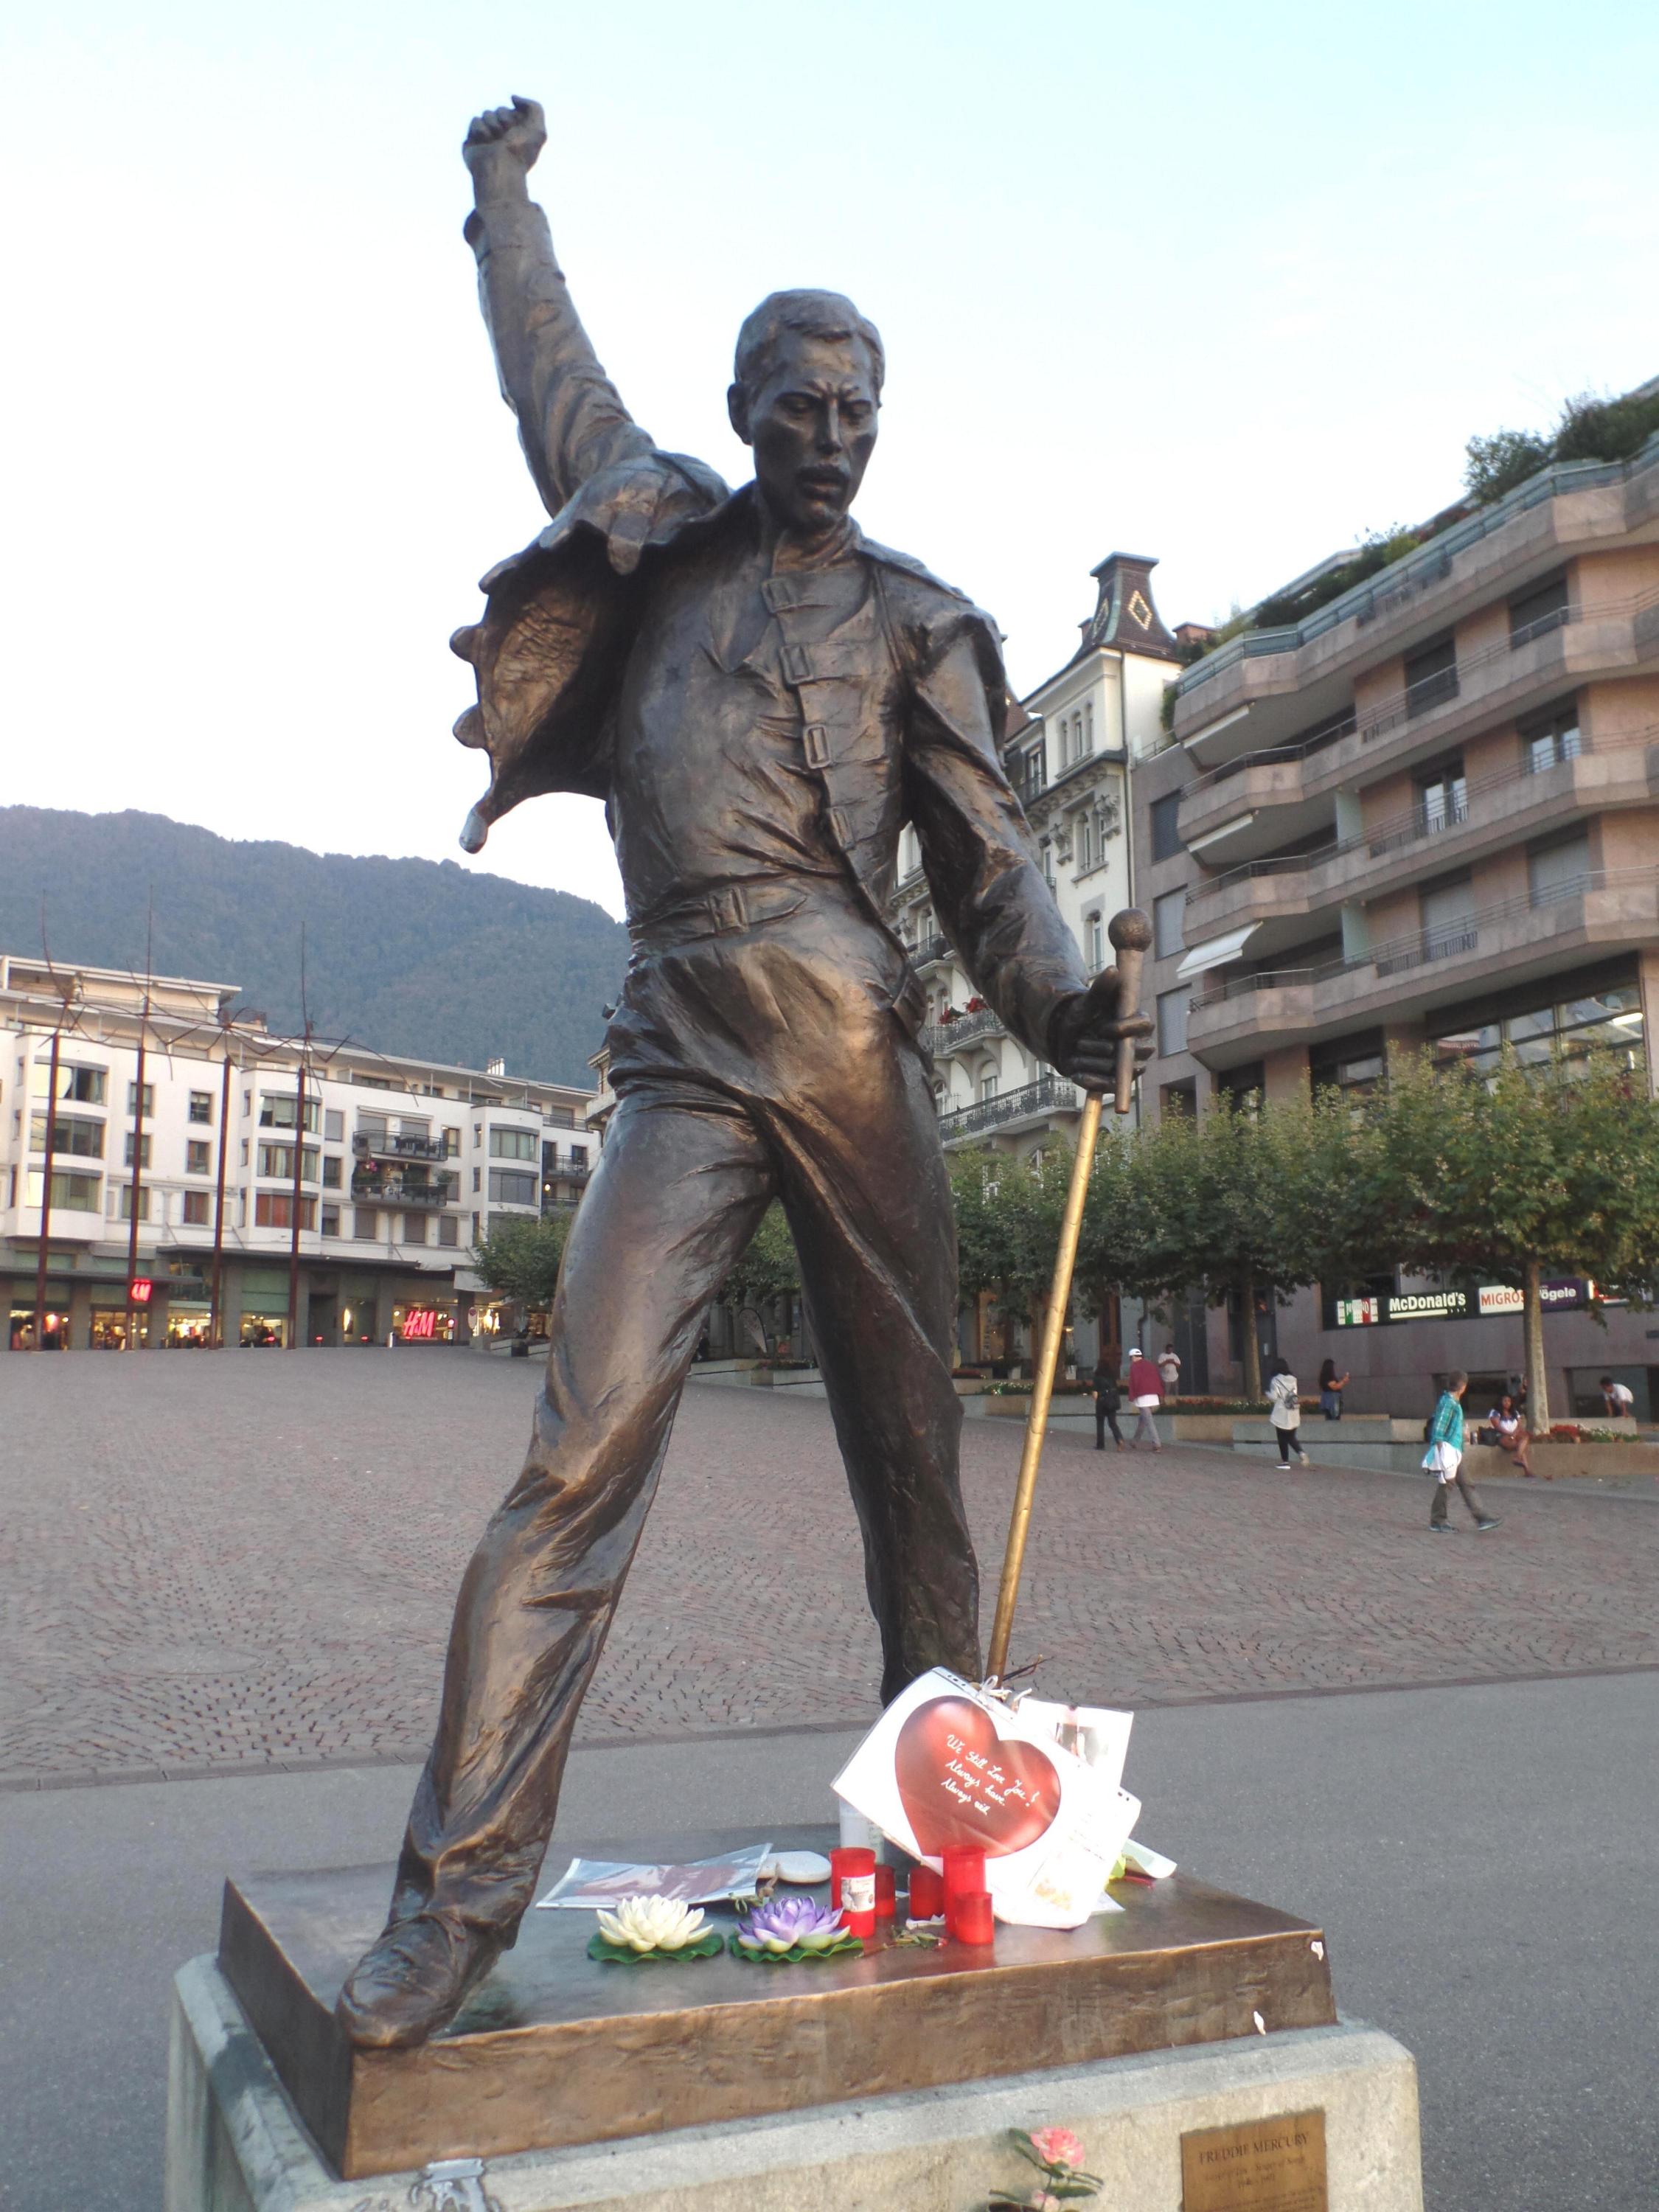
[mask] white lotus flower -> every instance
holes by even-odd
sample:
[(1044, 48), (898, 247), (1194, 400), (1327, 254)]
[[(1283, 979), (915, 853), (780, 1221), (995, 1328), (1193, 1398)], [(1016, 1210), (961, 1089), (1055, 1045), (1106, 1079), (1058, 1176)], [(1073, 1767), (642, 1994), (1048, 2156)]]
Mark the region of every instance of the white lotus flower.
[(697, 1941), (708, 1932), (704, 1911), (658, 1893), (627, 1899), (614, 1912), (600, 1909), (597, 1916), (602, 1934), (613, 1944), (641, 1953), (652, 1950), (675, 1951)]

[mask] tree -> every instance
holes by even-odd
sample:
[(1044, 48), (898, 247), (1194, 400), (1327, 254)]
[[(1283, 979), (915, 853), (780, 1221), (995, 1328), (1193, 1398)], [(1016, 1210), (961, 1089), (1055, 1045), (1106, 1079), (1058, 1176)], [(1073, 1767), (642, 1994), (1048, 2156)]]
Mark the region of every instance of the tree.
[(560, 1211), (535, 1218), (498, 1215), (493, 1218), (488, 1235), (476, 1250), (475, 1267), (485, 1284), (501, 1296), (526, 1308), (548, 1306), (554, 1297), (562, 1257), (574, 1214)]
[(720, 1296), (738, 1319), (747, 1316), (764, 1350), (770, 1350), (762, 1316), (766, 1306), (778, 1298), (792, 1300), (799, 1294), (801, 1285), (799, 1262), (787, 1223), (781, 1205), (775, 1201), (763, 1215), (750, 1243), (730, 1271)]
[(1196, 1286), (1212, 1305), (1237, 1297), (1242, 1316), (1243, 1394), (1252, 1400), (1261, 1395), (1260, 1350), (1255, 1320), (1259, 1300), (1284, 1295), (1317, 1279), (1328, 1247), (1321, 1225), (1323, 1201), (1316, 1166), (1330, 1144), (1329, 1111), (1301, 1101), (1241, 1106), (1218, 1100), (1200, 1118), (1173, 1114), (1139, 1131), (1127, 1146), (1117, 1194), (1118, 1221), (1097, 1224), (1090, 1233), (1091, 1266), (1097, 1268), (1116, 1250), (1117, 1280), (1140, 1295), (1180, 1297)]
[(1024, 1315), (1035, 1334), (1040, 1328), (1051, 1285), (1061, 1215), (1071, 1166), (1070, 1150), (1060, 1146), (1038, 1158), (981, 1150), (950, 1154), (947, 1161), (957, 1221), (959, 1289), (969, 1297), (994, 1291), (1006, 1312)]
[(1522, 1066), (1507, 1053), (1497, 1073), (1437, 1070), (1429, 1054), (1391, 1067), (1388, 1085), (1371, 1100), (1353, 1134), (1345, 1204), (1351, 1252), (1361, 1268), (1382, 1263), (1510, 1285), (1522, 1290), (1530, 1424), (1541, 1431), (1551, 1425), (1540, 1285), (1548, 1275), (1591, 1277), (1601, 1289), (1649, 1303), (1650, 1285), (1659, 1279), (1659, 1109), (1641, 1078), (1609, 1060), (1601, 1065)]

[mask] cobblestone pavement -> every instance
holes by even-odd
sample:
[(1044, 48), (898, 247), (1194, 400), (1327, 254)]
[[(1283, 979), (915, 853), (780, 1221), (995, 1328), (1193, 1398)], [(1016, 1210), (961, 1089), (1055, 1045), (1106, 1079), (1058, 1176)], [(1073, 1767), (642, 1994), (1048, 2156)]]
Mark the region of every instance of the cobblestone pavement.
[[(0, 1784), (421, 1756), (434, 1717), (450, 1605), (474, 1536), (517, 1469), (538, 1376), (533, 1364), (439, 1352), (0, 1359)], [(1504, 1486), (1498, 1533), (1443, 1543), (1425, 1534), (1426, 1492), (1392, 1476), (1296, 1469), (1195, 1449), (1119, 1458), (1062, 1433), (1046, 1451), (1014, 1658), (1045, 1654), (1048, 1692), (1132, 1704), (1659, 1665), (1652, 1594), (1659, 1563), (1659, 1513), (1650, 1502)], [(861, 1719), (874, 1711), (878, 1662), (863, 1596), (856, 1533), (823, 1401), (696, 1385), (688, 1391), (655, 1508), (580, 1728), (584, 1741)], [(991, 1602), (1020, 1443), (1018, 1423), (973, 1419), (964, 1425), (964, 1480)]]

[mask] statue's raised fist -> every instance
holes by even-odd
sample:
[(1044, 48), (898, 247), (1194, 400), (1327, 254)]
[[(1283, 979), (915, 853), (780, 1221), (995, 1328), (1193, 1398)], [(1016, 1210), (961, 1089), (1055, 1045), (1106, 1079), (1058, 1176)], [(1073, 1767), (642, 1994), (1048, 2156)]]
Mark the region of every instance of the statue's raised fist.
[(462, 150), (470, 168), (505, 154), (526, 171), (533, 166), (545, 143), (547, 133), (544, 112), (538, 102), (515, 94), (510, 106), (483, 112), (471, 120)]

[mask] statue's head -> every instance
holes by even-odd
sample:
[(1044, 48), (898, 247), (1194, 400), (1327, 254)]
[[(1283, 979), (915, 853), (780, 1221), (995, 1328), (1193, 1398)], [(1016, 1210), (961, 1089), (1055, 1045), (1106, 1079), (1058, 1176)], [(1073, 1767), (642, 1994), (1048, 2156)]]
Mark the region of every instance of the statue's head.
[(739, 333), (727, 409), (736, 434), (753, 449), (759, 492), (775, 521), (807, 536), (822, 532), (845, 514), (859, 489), (876, 441), (884, 361), (879, 333), (843, 296), (830, 292), (796, 290), (772, 294), (749, 315)]

